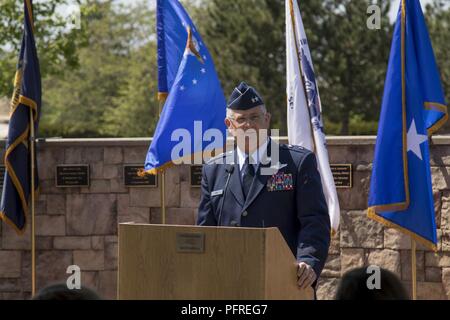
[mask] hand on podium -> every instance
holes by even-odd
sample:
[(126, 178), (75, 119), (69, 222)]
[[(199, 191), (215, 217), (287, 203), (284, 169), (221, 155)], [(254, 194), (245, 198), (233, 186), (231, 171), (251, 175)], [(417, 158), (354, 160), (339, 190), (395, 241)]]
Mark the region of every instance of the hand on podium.
[(297, 283), (300, 289), (305, 289), (312, 285), (316, 279), (317, 277), (312, 267), (306, 263), (301, 261), (298, 265), (297, 275), (298, 277)]

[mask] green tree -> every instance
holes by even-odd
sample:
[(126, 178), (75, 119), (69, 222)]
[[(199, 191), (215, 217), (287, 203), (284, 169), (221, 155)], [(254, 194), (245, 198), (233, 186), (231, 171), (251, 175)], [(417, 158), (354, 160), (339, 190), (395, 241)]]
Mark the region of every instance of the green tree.
[[(64, 70), (70, 69), (71, 70), (78, 66), (78, 50), (87, 45), (85, 29), (86, 20), (81, 19), (81, 28), (78, 29), (73, 26), (73, 21), (68, 21), (66, 17), (58, 13), (57, 9), (62, 5), (66, 5), (70, 2), (67, 0), (53, 0), (51, 1), (42, 1), (33, 3), (35, 27), (35, 38), (39, 57), (42, 77), (44, 77), (49, 74), (57, 74)], [(23, 25), (23, 0), (0, 0), (0, 97), (12, 95), (13, 86), (13, 79), (15, 72), (15, 67), (22, 39)], [(85, 1), (77, 0), (76, 3), (80, 5), (80, 12), (81, 16), (93, 13), (93, 8)]]
[(81, 137), (120, 136), (141, 136), (148, 135), (157, 118), (157, 103), (153, 97), (156, 93), (156, 66), (154, 62), (156, 55), (155, 42), (151, 40), (154, 33), (150, 17), (152, 13), (144, 1), (132, 6), (117, 6), (113, 0), (108, 1), (98, 1), (94, 3), (95, 13), (86, 17), (87, 21), (88, 46), (79, 50), (79, 58), (80, 64), (78, 68), (57, 76), (51, 76), (44, 79), (44, 104), (41, 129), (41, 136)]
[[(448, 57), (450, 50), (450, 6), (448, 1), (436, 0), (430, 5), (427, 5), (425, 15), (429, 32), (441, 78), (443, 88), (446, 99), (447, 107), (450, 103), (450, 61)], [(450, 124), (448, 121), (438, 133), (450, 133)]]
[[(321, 95), (324, 115), (327, 119), (340, 124), (340, 134), (350, 133), (350, 118), (357, 116), (364, 120), (372, 120), (378, 117), (381, 100), (383, 82), (388, 59), (391, 25), (388, 19), (389, 2), (382, 2), (381, 13), (381, 29), (373, 31), (367, 28), (367, 8), (373, 2), (369, 0), (337, 0), (306, 0), (299, 3), (313, 59)], [(260, 90), (273, 115), (273, 126), (281, 129), (281, 134), (286, 133), (285, 52), (285, 0), (255, 0), (229, 1), (213, 0), (206, 3), (206, 11), (196, 13), (198, 23), (208, 47), (212, 53), (226, 94), (241, 80), (247, 80)]]

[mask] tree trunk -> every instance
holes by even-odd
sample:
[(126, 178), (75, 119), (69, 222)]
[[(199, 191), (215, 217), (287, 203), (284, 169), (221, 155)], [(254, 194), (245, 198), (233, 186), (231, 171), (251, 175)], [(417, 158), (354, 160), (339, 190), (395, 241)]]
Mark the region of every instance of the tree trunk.
[(345, 114), (342, 120), (341, 132), (339, 133), (342, 135), (349, 135), (349, 116)]

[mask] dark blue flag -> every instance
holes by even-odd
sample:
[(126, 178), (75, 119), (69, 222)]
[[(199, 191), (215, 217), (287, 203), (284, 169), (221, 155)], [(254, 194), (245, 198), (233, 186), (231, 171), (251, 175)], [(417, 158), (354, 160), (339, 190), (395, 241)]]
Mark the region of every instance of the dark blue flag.
[[(41, 104), (41, 83), (39, 65), (34, 38), (32, 4), (31, 0), (24, 0), (24, 30), (14, 83), (14, 91), (11, 104), (9, 127), (4, 161), (6, 168), (0, 210), (0, 217), (14, 227), (19, 234), (23, 233), (25, 229), (29, 207), (31, 184), (30, 112), (30, 108), (33, 112), (33, 121), (35, 133), (37, 131)], [(37, 165), (35, 165), (35, 190), (38, 186)]]
[(387, 73), (374, 157), (369, 197), (369, 217), (391, 227), (396, 228), (431, 248), (436, 249), (437, 240), (429, 158), (429, 144), (428, 137), (446, 121), (448, 116), (438, 70), (419, 0), (402, 0), (396, 22)]
[(204, 152), (220, 149), (224, 146), (226, 131), (224, 120), (226, 112), (226, 101), (210, 54), (194, 24), (180, 2), (176, 0), (157, 0), (158, 69), (158, 82), (160, 99), (167, 97), (149, 149), (145, 161), (145, 172), (153, 174), (174, 164), (191, 161), (191, 156), (202, 158)]

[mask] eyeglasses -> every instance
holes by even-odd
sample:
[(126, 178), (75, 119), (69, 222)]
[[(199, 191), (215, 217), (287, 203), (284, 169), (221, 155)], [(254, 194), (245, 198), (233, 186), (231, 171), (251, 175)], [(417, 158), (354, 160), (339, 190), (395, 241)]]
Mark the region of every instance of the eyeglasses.
[(246, 123), (252, 124), (257, 123), (264, 117), (266, 113), (263, 114), (255, 115), (254, 115), (247, 117), (249, 118), (243, 117), (236, 118), (230, 117), (228, 117), (229, 119), (233, 121), (237, 124), (236, 127), (240, 127), (244, 125)]

